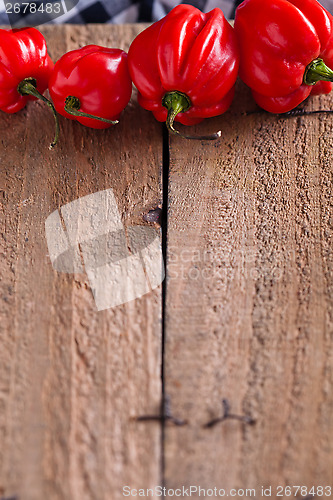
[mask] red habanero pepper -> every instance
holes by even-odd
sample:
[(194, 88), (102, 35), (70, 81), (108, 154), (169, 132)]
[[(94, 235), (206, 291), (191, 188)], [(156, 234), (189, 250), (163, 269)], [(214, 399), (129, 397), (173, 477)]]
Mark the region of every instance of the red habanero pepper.
[[(132, 79), (138, 90), (138, 102), (143, 108), (152, 111), (157, 120), (165, 121), (169, 130), (184, 137), (201, 139), (204, 137), (190, 137), (179, 133), (173, 126), (174, 120), (186, 125), (193, 125), (201, 122), (204, 118), (216, 116), (225, 112), (231, 104), (234, 94), (234, 87), (238, 71), (239, 58), (237, 43), (232, 26), (228, 23), (220, 9), (216, 8), (205, 14), (193, 6), (180, 4), (173, 9), (166, 16), (140, 33), (131, 44), (128, 55), (129, 68)], [(213, 139), (220, 136), (220, 132), (203, 139)]]
[(36, 28), (23, 28), (10, 30), (0, 29), (0, 109), (7, 113), (15, 113), (24, 108), (28, 100), (42, 99), (52, 110), (54, 114), (56, 122), (56, 136), (51, 146), (55, 145), (58, 135), (58, 127), (55, 109), (50, 101), (41, 94), (47, 89), (49, 80), (53, 67), (53, 63), (47, 51), (46, 41), (41, 33)]
[(315, 0), (244, 0), (239, 6), (236, 11), (234, 26), (240, 49), (240, 69), (239, 74), (242, 80), (251, 88), (253, 96), (258, 105), (269, 112), (282, 113), (290, 111), (302, 102), (311, 94), (326, 94), (332, 90), (333, 74), (333, 40), (333, 17)]
[(77, 121), (86, 126), (97, 129), (105, 129), (118, 122), (119, 116), (130, 100), (132, 89), (132, 84), (127, 65), (127, 53), (120, 49), (108, 48), (96, 45), (88, 45), (78, 49), (70, 51), (63, 55), (56, 63), (49, 82), (49, 91), (55, 107), (60, 114), (66, 117)]

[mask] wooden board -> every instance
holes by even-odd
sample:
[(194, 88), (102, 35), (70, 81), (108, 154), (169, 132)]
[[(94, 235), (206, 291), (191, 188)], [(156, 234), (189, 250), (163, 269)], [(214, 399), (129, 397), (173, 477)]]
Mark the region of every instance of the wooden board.
[[(91, 130), (61, 118), (61, 140), (54, 152), (47, 149), (53, 133), (53, 117), (42, 103), (33, 103), (15, 116), (0, 114), (0, 196), (1, 220), (0, 243), (0, 499), (14, 497), (20, 500), (116, 500), (124, 498), (122, 488), (187, 487), (222, 488), (230, 495), (230, 489), (255, 489), (255, 498), (262, 498), (261, 488), (272, 487), (271, 498), (288, 498), (288, 489), (278, 496), (277, 486), (329, 486), (333, 476), (333, 400), (332, 201), (332, 139), (330, 115), (285, 119), (262, 113), (245, 114), (256, 109), (248, 90), (238, 81), (235, 102), (226, 114), (186, 130), (203, 135), (221, 128), (223, 136), (216, 142), (189, 142), (173, 136), (168, 144), (161, 124), (137, 105), (135, 93), (118, 126), (105, 131)], [(112, 188), (126, 229), (134, 225), (159, 229), (152, 223), (148, 226), (145, 215), (162, 202), (162, 165), (164, 170), (164, 236), (167, 277), (162, 287), (132, 302), (98, 312), (86, 273), (62, 273), (52, 268), (44, 230), (48, 215), (79, 198)], [(127, 48), (142, 26), (42, 26), (53, 60), (65, 52), (90, 43)], [(172, 415), (188, 424), (174, 426), (170, 420), (136, 422), (136, 416), (159, 414), (162, 395), (170, 398)], [(231, 414), (256, 421), (251, 425), (233, 417), (207, 427), (207, 423), (223, 415), (222, 400), (228, 400)], [(332, 108), (333, 98), (325, 95), (306, 104), (307, 109)], [(191, 498), (203, 498), (194, 491)]]
[[(234, 105), (224, 116), (197, 126), (198, 135), (222, 129), (222, 138), (216, 143), (186, 142), (172, 136), (170, 144), (165, 370), (165, 391), (171, 399), (174, 414), (190, 423), (185, 427), (167, 427), (165, 442), (166, 484), (171, 488), (181, 485), (200, 485), (204, 488), (255, 489), (256, 498), (261, 498), (261, 487), (272, 487), (272, 498), (278, 498), (277, 486), (303, 485), (307, 487), (331, 485), (333, 475), (332, 314), (332, 149), (331, 117), (325, 115), (284, 119), (263, 113), (245, 114), (256, 108), (248, 90), (239, 82)], [(254, 426), (232, 418), (208, 428), (203, 426), (223, 414), (221, 399), (227, 399), (232, 413), (256, 419)], [(320, 97), (306, 104), (307, 109), (332, 108), (332, 97)]]
[[(80, 197), (112, 188), (125, 226), (145, 223), (142, 216), (161, 201), (162, 142), (161, 125), (153, 121), (149, 113), (139, 109), (134, 97), (117, 127), (101, 131), (91, 130), (71, 121), (62, 119), (59, 145), (52, 152), (47, 149), (53, 134), (53, 117), (43, 104), (33, 103), (14, 116), (0, 115), (1, 143), (1, 279), (0, 394), (0, 496), (17, 496), (20, 500), (65, 499), (122, 499), (122, 485), (139, 484), (148, 487), (160, 482), (161, 434), (159, 425), (147, 426), (136, 422), (134, 416), (159, 411), (161, 394), (160, 370), (161, 356), (161, 286), (148, 295), (112, 309), (97, 311), (86, 274), (62, 274), (52, 268), (45, 237), (45, 220), (52, 212)], [(67, 51), (91, 43), (128, 49), (129, 43), (142, 27), (103, 26), (41, 27), (47, 41), (51, 57), (55, 60)]]

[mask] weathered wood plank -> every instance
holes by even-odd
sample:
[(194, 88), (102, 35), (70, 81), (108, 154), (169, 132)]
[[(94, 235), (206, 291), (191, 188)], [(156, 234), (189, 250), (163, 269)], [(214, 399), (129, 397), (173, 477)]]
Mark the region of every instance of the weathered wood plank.
[[(165, 330), (165, 394), (170, 395), (173, 414), (189, 421), (186, 427), (167, 427), (164, 439), (166, 486), (195, 485), (226, 488), (255, 488), (259, 498), (261, 485), (303, 484), (308, 486), (328, 484), (332, 476), (332, 324), (333, 320), (332, 285), (332, 142), (329, 117), (300, 118), (288, 121), (267, 115), (243, 116), (243, 110), (255, 109), (247, 90), (240, 83), (234, 105), (226, 115), (197, 126), (197, 132), (208, 133), (221, 127), (224, 133), (219, 143), (188, 143), (172, 137), (170, 152), (170, 180), (168, 218), (168, 271)], [(61, 140), (55, 152), (47, 151), (53, 128), (53, 118), (43, 105), (35, 102), (14, 117), (1, 114), (0, 173), (1, 226), (0, 377), (0, 495), (17, 495), (20, 500), (122, 498), (122, 486), (153, 487), (161, 483), (161, 440), (159, 424), (137, 423), (131, 416), (158, 412), (160, 403), (161, 319), (161, 289), (133, 302), (97, 313), (87, 275), (59, 273), (52, 268), (45, 238), (45, 220), (50, 213), (75, 199), (109, 188), (113, 190), (125, 225), (143, 224), (142, 214), (157, 205), (161, 200), (160, 175), (162, 160), (161, 126), (133, 100), (118, 127), (107, 131), (92, 131), (61, 118)], [(54, 60), (67, 50), (92, 42), (127, 48), (139, 26), (42, 27)], [(228, 398), (233, 413), (249, 415), (257, 420), (253, 427), (232, 419), (207, 429), (203, 424), (222, 413), (221, 398)], [(332, 106), (331, 97), (315, 98), (309, 106)]]
[[(166, 485), (171, 488), (181, 485), (200, 485), (206, 488), (256, 488), (256, 498), (261, 498), (261, 486), (293, 485), (318, 486), (330, 485), (333, 470), (332, 321), (332, 152), (331, 117), (325, 115), (290, 119), (279, 118), (265, 114), (244, 115), (244, 111), (256, 109), (249, 92), (240, 82), (234, 103), (228, 114), (196, 126), (200, 135), (222, 128), (222, 138), (216, 144), (191, 142), (172, 137), (170, 147), (165, 368), (165, 392), (171, 397), (173, 414), (189, 421), (185, 427), (168, 426), (165, 438)], [(222, 415), (222, 398), (229, 400), (232, 413), (251, 416), (257, 423), (250, 425), (231, 419), (210, 428), (203, 427), (209, 420)], [(332, 97), (313, 98), (307, 108), (332, 107)]]
[[(111, 499), (123, 498), (122, 487), (127, 484), (148, 487), (160, 483), (161, 445), (159, 425), (148, 426), (137, 423), (132, 417), (145, 413), (158, 411), (161, 397), (160, 367), (161, 359), (161, 286), (149, 294), (123, 305), (97, 312), (86, 274), (59, 273), (52, 268), (45, 237), (45, 220), (54, 211), (77, 198), (106, 189), (112, 189), (125, 227), (144, 223), (142, 215), (161, 201), (162, 136), (160, 127), (146, 111), (140, 110), (134, 97), (117, 127), (102, 131), (90, 130), (77, 123), (61, 118), (60, 144), (51, 152), (47, 147), (53, 135), (53, 117), (42, 104), (34, 103), (14, 116), (0, 115), (1, 207), (4, 222), (1, 228), (0, 437), (0, 495), (17, 495), (20, 500)], [(126, 48), (142, 26), (96, 26), (40, 27), (46, 38), (51, 56), (55, 60), (67, 51), (89, 43)]]

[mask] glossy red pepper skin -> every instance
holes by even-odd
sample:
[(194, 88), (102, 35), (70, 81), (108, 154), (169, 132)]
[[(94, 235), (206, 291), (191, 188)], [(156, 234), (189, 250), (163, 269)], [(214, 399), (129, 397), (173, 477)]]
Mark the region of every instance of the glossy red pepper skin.
[(309, 65), (318, 58), (322, 59), (328, 68), (333, 68), (333, 17), (315, 0), (244, 0), (236, 10), (234, 26), (240, 49), (241, 60), (239, 74), (242, 80), (251, 88), (255, 101), (265, 110), (275, 113), (282, 113), (292, 110), (311, 94), (326, 94), (332, 90), (332, 83), (328, 81), (319, 81), (313, 85), (304, 83), (304, 76)]
[(28, 100), (35, 100), (36, 98), (30, 95), (21, 95), (18, 89), (18, 85), (25, 79), (33, 79), (36, 83), (37, 90), (42, 94), (47, 88), (49, 80), (53, 67), (53, 63), (47, 52), (46, 42), (42, 34), (36, 28), (25, 28), (21, 29), (7, 30), (0, 29), (0, 109), (8, 113), (14, 113), (24, 108)]
[(185, 125), (197, 124), (205, 118), (220, 115), (228, 109), (234, 96), (234, 85), (237, 77), (239, 61), (238, 48), (233, 29), (226, 20), (221, 10), (217, 8), (206, 14), (189, 5), (180, 5), (171, 10), (169, 14), (140, 33), (131, 44), (128, 55), (130, 73), (134, 83), (138, 90), (138, 102), (143, 108), (152, 111), (157, 120), (166, 122), (168, 110), (163, 104), (163, 98), (168, 92), (176, 91), (186, 95), (190, 103), (188, 109), (178, 114), (174, 119)]
[(67, 118), (75, 120), (86, 126), (97, 129), (109, 128), (111, 124), (90, 117), (74, 116), (64, 110), (66, 97), (73, 96), (77, 98), (80, 104), (79, 111), (110, 120), (117, 120), (130, 99), (132, 91), (132, 82), (129, 74), (127, 62), (127, 55), (122, 49), (108, 48), (96, 45), (88, 45), (79, 49), (67, 52), (56, 63), (49, 82), (49, 91), (56, 110)]

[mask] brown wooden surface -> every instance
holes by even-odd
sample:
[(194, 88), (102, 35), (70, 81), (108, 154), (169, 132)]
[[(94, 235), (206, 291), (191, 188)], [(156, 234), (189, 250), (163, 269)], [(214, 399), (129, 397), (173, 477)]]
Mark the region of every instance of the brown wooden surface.
[[(247, 115), (243, 112), (256, 109), (249, 92), (240, 82), (235, 102), (228, 113), (206, 125), (206, 132), (222, 128), (222, 138), (213, 146), (209, 143), (188, 143), (172, 137), (170, 148), (167, 305), (166, 309), (165, 390), (172, 400), (174, 412), (191, 423), (185, 428), (168, 428), (166, 435), (166, 480), (169, 485), (197, 483), (204, 487), (239, 488), (255, 488), (260, 499), (261, 485), (275, 487), (289, 485), (317, 486), (331, 484), (333, 476), (332, 309), (332, 143), (331, 118), (324, 115), (289, 119), (278, 118), (264, 113)], [(208, 429), (201, 427), (207, 422), (222, 415), (221, 399), (229, 400), (232, 413), (247, 415), (257, 421), (251, 426), (232, 419)], [(307, 108), (332, 107), (331, 97), (314, 98)]]
[[(123, 498), (122, 487), (147, 488), (164, 484), (169, 488), (196, 485), (206, 488), (256, 488), (256, 498), (261, 498), (261, 486), (273, 486), (271, 498), (277, 498), (274, 489), (278, 485), (329, 485), (333, 476), (333, 338), (332, 201), (332, 150), (331, 117), (323, 115), (284, 120), (264, 113), (244, 115), (255, 107), (248, 90), (239, 82), (231, 110), (221, 117), (205, 121), (190, 131), (205, 134), (221, 128), (223, 137), (216, 142), (188, 142), (172, 136), (169, 145), (169, 165), (163, 151), (162, 126), (133, 99), (116, 128), (103, 131), (91, 130), (61, 118), (61, 141), (54, 151), (47, 150), (53, 131), (52, 117), (42, 104), (33, 103), (16, 115), (0, 114), (1, 278), (0, 333), (0, 498), (14, 495), (21, 500), (117, 500)], [(162, 330), (162, 288), (127, 304), (97, 313), (86, 275), (59, 273), (52, 268), (46, 243), (44, 223), (49, 214), (72, 200), (108, 188), (113, 188), (125, 225), (144, 224), (143, 215), (162, 201), (161, 176), (163, 160), (168, 178), (166, 243), (165, 318)], [(142, 26), (103, 26), (42, 27), (54, 61), (65, 51), (90, 43), (126, 48)], [(173, 415), (188, 422), (183, 426), (153, 422), (135, 422), (134, 416), (159, 413), (162, 390), (160, 374), (164, 338), (164, 394), (170, 397)], [(203, 425), (222, 414), (222, 399), (228, 399), (232, 413), (256, 419), (254, 426), (230, 419), (206, 429)], [(331, 95), (307, 102), (307, 109), (333, 106)]]
[[(161, 337), (161, 287), (136, 301), (104, 311), (97, 312), (86, 275), (59, 273), (52, 269), (45, 238), (45, 221), (49, 214), (66, 203), (88, 194), (109, 188), (113, 189), (125, 224), (144, 223), (141, 216), (161, 201), (161, 184), (162, 144), (160, 124), (153, 124), (149, 116), (134, 103), (127, 108), (118, 127), (102, 131), (92, 131), (69, 120), (61, 119), (61, 135), (58, 147), (50, 153), (48, 146), (53, 133), (53, 117), (43, 105), (34, 103), (13, 117), (1, 113), (1, 181), (2, 199), (1, 262), (0, 433), (0, 490), (3, 495), (17, 495), (20, 500), (65, 499), (120, 499), (123, 484), (142, 484), (148, 487), (160, 482), (161, 439), (159, 427), (138, 424), (132, 419), (139, 414), (159, 411), (161, 390), (160, 377)], [(71, 27), (43, 28), (51, 56), (55, 60), (64, 52), (90, 43), (127, 48), (140, 28), (116, 26), (90, 27)]]

